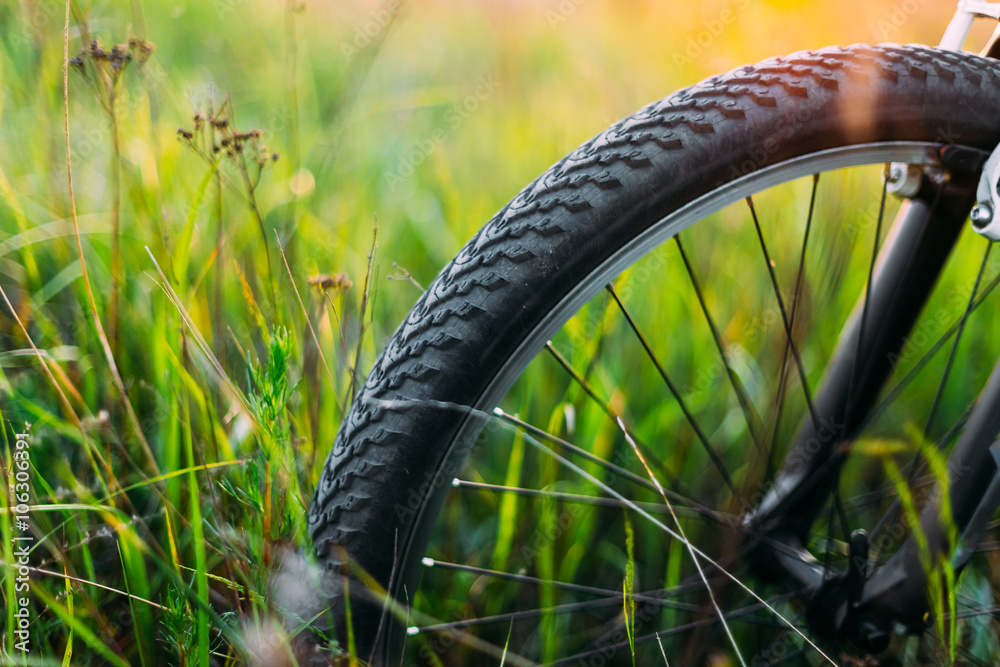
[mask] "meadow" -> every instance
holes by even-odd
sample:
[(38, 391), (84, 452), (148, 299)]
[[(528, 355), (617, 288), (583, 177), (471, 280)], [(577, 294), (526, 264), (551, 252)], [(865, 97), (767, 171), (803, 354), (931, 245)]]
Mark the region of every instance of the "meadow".
[[(291, 640), (308, 622), (288, 613), (297, 571), (309, 567), (306, 513), (327, 453), (354, 393), (386, 341), (425, 287), (481, 225), (554, 160), (640, 106), (715, 73), (777, 54), (825, 45), (883, 41), (937, 43), (952, 3), (720, 0), (692, 3), (595, 0), (372, 1), (230, 0), (151, 2), (72, 1), (65, 36), (66, 6), (55, 0), (0, 2), (0, 392), (6, 493), (0, 523), (3, 551), (3, 664), (126, 665), (292, 664)], [(530, 385), (504, 407), (566, 433), (569, 416), (607, 448), (616, 435), (585, 408), (578, 389), (529, 376)], [(717, 300), (731, 327), (776, 330), (762, 301), (767, 283), (750, 281)], [(497, 499), (498, 524), (458, 504), (449, 530), (460, 536), (486, 532), (483, 542), (532, 529), (512, 521), (518, 507)], [(559, 537), (568, 556), (553, 545), (540, 549), (537, 566), (589, 578), (572, 547), (604, 529), (593, 516)], [(695, 311), (637, 280), (630, 287), (653, 328)], [(476, 580), (458, 578), (429, 585), (417, 601), (450, 618)], [(696, 367), (710, 346), (707, 339), (683, 349), (688, 390), (705, 401), (720, 381), (717, 370)], [(559, 340), (576, 364), (587, 365), (587, 342), (606, 316), (588, 311)], [(623, 360), (597, 372), (611, 403), (621, 400), (611, 377), (633, 377), (645, 388), (659, 381)], [(511, 646), (545, 645), (566, 629), (545, 616)], [(483, 462), (484, 479), (525, 481), (505, 452)], [(510, 567), (511, 554), (468, 549), (466, 560)], [(29, 491), (17, 486), (19, 441), (30, 451)], [(620, 515), (614, 522), (621, 543), (608, 561), (633, 561)], [(518, 436), (506, 434), (516, 464), (534, 460)], [(668, 409), (640, 427), (654, 433), (680, 418)], [(961, 364), (971, 382), (989, 371), (968, 355)], [(970, 285), (978, 264), (954, 268), (954, 284)], [(696, 259), (715, 268), (739, 260), (705, 251)], [(431, 651), (426, 660), (459, 665), (465, 654)], [(21, 607), (30, 610), (30, 647), (18, 633)], [(620, 590), (622, 571), (593, 574)], [(542, 486), (562, 477), (535, 462)], [(638, 401), (655, 413), (652, 395), (636, 388)], [(505, 592), (491, 587), (492, 608), (502, 608)], [(976, 580), (987, 598), (995, 587), (986, 575)], [(991, 655), (996, 641), (984, 641), (974, 655)], [(556, 593), (545, 589), (538, 604), (555, 604)], [(844, 255), (844, 266), (862, 268), (864, 260)], [(829, 336), (820, 341), (815, 355), (829, 354)], [(542, 523), (559, 518), (551, 508), (540, 512)], [(668, 264), (667, 275), (682, 281), (677, 264)], [(714, 664), (737, 664), (720, 652)]]

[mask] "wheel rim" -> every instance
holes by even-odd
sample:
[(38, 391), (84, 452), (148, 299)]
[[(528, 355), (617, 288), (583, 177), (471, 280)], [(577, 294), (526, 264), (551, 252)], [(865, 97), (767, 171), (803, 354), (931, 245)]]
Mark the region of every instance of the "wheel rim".
[[(622, 271), (624, 267), (633, 265), (638, 258), (647, 256), (650, 252), (661, 247), (665, 241), (677, 235), (695, 222), (707, 218), (746, 197), (775, 185), (791, 182), (817, 173), (869, 164), (882, 164), (890, 162), (902, 162), (914, 164), (928, 163), (936, 153), (933, 145), (921, 143), (889, 143), (885, 144), (869, 144), (827, 151), (777, 165), (768, 169), (752, 173), (729, 184), (717, 191), (690, 204), (674, 214), (665, 218), (623, 248), (591, 274), (589, 278), (578, 285), (544, 320), (520, 346), (517, 353), (510, 358), (502, 371), (494, 380), (488, 389), (477, 403), (475, 409), (483, 413), (487, 413), (498, 404), (518, 378), (522, 377), (530, 362), (538, 356), (538, 350), (544, 350), (545, 342), (554, 336), (572, 316), (593, 299), (610, 279)], [(425, 558), (425, 564), (434, 564), (427, 571), (459, 573), (460, 577), (472, 578), (474, 582), (486, 579), (513, 582), (518, 586), (531, 586), (544, 589), (542, 593), (534, 593), (528, 596), (536, 603), (535, 607), (552, 609), (557, 608), (560, 612), (579, 611), (590, 614), (599, 607), (614, 608), (615, 603), (620, 609), (623, 605), (623, 595), (619, 589), (613, 597), (614, 588), (597, 586), (569, 588), (553, 584), (540, 584), (538, 580), (551, 581), (545, 577), (536, 576), (537, 572), (518, 573), (520, 568), (513, 568), (513, 576), (500, 576), (492, 572), (492, 568), (483, 566), (482, 561), (470, 569), (461, 569), (462, 560), (450, 561), (446, 558), (435, 558), (429, 561)], [(419, 647), (421, 640), (430, 640), (422, 645), (425, 650), (429, 645), (432, 654), (439, 655), (445, 653), (454, 654), (450, 645), (444, 648), (443, 643), (470, 641), (464, 633), (474, 629), (478, 631), (491, 623), (495, 625), (507, 622), (510, 625), (503, 625), (503, 632), (486, 632), (484, 636), (489, 637), (496, 646), (503, 647), (505, 642), (500, 641), (508, 628), (514, 638), (529, 636), (528, 643), (535, 641), (530, 639), (530, 633), (514, 633), (519, 625), (529, 623), (531, 618), (541, 618), (542, 631), (564, 630), (565, 634), (559, 634), (560, 638), (565, 637), (568, 642), (577, 631), (559, 619), (552, 620), (556, 614), (535, 609), (507, 611), (485, 614), (491, 618), (490, 623), (467, 624), (460, 611), (469, 607), (463, 604), (453, 605), (452, 609), (437, 613), (441, 622), (432, 623), (415, 633), (411, 629), (411, 642), (415, 642)], [(667, 604), (663, 598), (652, 595), (648, 591), (644, 594), (637, 589), (634, 596), (641, 603), (645, 602), (656, 606), (656, 614), (663, 617), (662, 609), (670, 609), (674, 614), (673, 627), (659, 632), (655, 642), (648, 633), (638, 639), (647, 644), (655, 644), (657, 653), (661, 642), (666, 641), (664, 652), (670, 649), (679, 650), (672, 639), (677, 630), (694, 630), (696, 641), (708, 646), (716, 644), (718, 646), (700, 654), (689, 646), (679, 648), (681, 660), (695, 661), (704, 660), (720, 647), (718, 655), (728, 655), (731, 659), (735, 654), (735, 650), (726, 647), (725, 636), (729, 631), (725, 624), (712, 621), (713, 613), (708, 613), (704, 621), (695, 620), (698, 615), (713, 611), (714, 605), (699, 604), (691, 602), (681, 601), (674, 604)], [(502, 483), (509, 480), (499, 479), (495, 474), (493, 479), (470, 479), (468, 466), (460, 476), (463, 481), (458, 484), (459, 488), (453, 495), (459, 496), (463, 493), (493, 494), (495, 496), (518, 496), (522, 499), (533, 495), (521, 486), (513, 486)], [(573, 649), (572, 661), (583, 659), (589, 660), (598, 655), (612, 662), (623, 659), (623, 641), (609, 641), (607, 636), (587, 637), (580, 641), (586, 645), (583, 650)], [(534, 495), (535, 498), (542, 498), (542, 502), (558, 504), (562, 502), (585, 503), (589, 506), (608, 506), (607, 502), (600, 503), (589, 497), (585, 501), (580, 498), (580, 488), (554, 489), (546, 490)], [(740, 605), (736, 612), (730, 612), (733, 620), (741, 619), (750, 624), (756, 624), (763, 627), (776, 625), (780, 628), (781, 624), (765, 612), (762, 615), (762, 607), (755, 603)], [(604, 600), (598, 605), (563, 597), (555, 606), (544, 607), (543, 603), (556, 601), (557, 596), (553, 591), (567, 592), (582, 595), (595, 595), (598, 591), (586, 588), (603, 590)], [(542, 517), (542, 522), (556, 520), (555, 528), (550, 528), (548, 534), (556, 536), (546, 540), (552, 544), (543, 545), (542, 552), (549, 553), (560, 540), (566, 540), (569, 528), (561, 529), (558, 523), (562, 515), (558, 514)], [(762, 650), (783, 646), (787, 649), (801, 650), (802, 641), (792, 632), (793, 638), (781, 644), (774, 645), (775, 637), (765, 640), (763, 647), (757, 646), (756, 654), (760, 654)], [(529, 659), (551, 661), (558, 656), (558, 651), (554, 652), (548, 647), (542, 645), (537, 653)], [(666, 559), (669, 563), (676, 563), (680, 559), (689, 557), (676, 547), (678, 543), (674, 542)], [(601, 619), (598, 625), (602, 623), (620, 631), (623, 621), (624, 615), (619, 608), (619, 619)], [(827, 539), (827, 555), (831, 557), (840, 545), (831, 532)], [(779, 385), (786, 387), (780, 391), (788, 391), (787, 386), (795, 381), (794, 372), (790, 380), (786, 377), (788, 373), (783, 368)], [(525, 556), (528, 561), (527, 568), (534, 566), (551, 571), (553, 565), (539, 566), (536, 558)], [(854, 509), (870, 499), (851, 497), (848, 509)], [(564, 373), (568, 368), (573, 369), (573, 360), (564, 357), (564, 361), (556, 364)], [(652, 491), (647, 487), (643, 501), (646, 507), (652, 508), (657, 507), (649, 495)], [(502, 536), (502, 527), (494, 530), (484, 530), (485, 539)], [(480, 419), (470, 419), (464, 429), (474, 430), (483, 424)], [(417, 523), (422, 527), (417, 530), (431, 530), (427, 517), (421, 517)], [(443, 515), (455, 516), (454, 502), (450, 499)], [(873, 230), (867, 230), (867, 238), (871, 239), (873, 232), (880, 230), (884, 233), (883, 221), (879, 221)], [(618, 437), (626, 439), (625, 432), (632, 432), (631, 424), (619, 429)], [(779, 455), (776, 460), (767, 460), (765, 467), (770, 471), (781, 460)], [(722, 517), (726, 521), (735, 522), (738, 516), (734, 511)], [(614, 538), (618, 543), (625, 544), (625, 536), (620, 531)], [(404, 591), (397, 590), (392, 592), (400, 599), (409, 599), (409, 595), (404, 595)], [(432, 554), (447, 554), (447, 550), (432, 546)], [(840, 516), (842, 507), (831, 506), (831, 515), (836, 514)], [(780, 595), (776, 598), (782, 606), (788, 601), (787, 595)], [(448, 634), (451, 640), (434, 642), (433, 636), (442, 637)], [(781, 431), (782, 419), (779, 412), (775, 434)], [(588, 393), (579, 381), (573, 380), (579, 388), (577, 392)], [(682, 586), (691, 584), (692, 578), (674, 580), (682, 582)], [(787, 613), (793, 613), (794, 609), (787, 605), (781, 608)], [(632, 481), (643, 472), (640, 467), (639, 472), (632, 471)], [(671, 576), (681, 577), (676, 572), (672, 575), (668, 571), (663, 580), (668, 580)], [(742, 656), (748, 663), (755, 653), (747, 655), (743, 652)], [(664, 401), (670, 398), (661, 385)], [(519, 642), (515, 646), (527, 648), (535, 648)], [(497, 557), (495, 549), (491, 558), (495, 560), (505, 560)], [(694, 620), (684, 620), (684, 614), (690, 614)], [(685, 512), (697, 514), (697, 507), (694, 511), (689, 507)], [(448, 530), (438, 526), (438, 535)], [(729, 556), (738, 551), (738, 547), (732, 547)], [(712, 389), (714, 380), (707, 383), (707, 389)], [(468, 434), (461, 431), (456, 441)], [(749, 355), (749, 359), (742, 360), (748, 363), (753, 360), (753, 355)], [(501, 512), (507, 507), (501, 499)], [(535, 440), (544, 440), (536, 432)], [(779, 436), (773, 434), (772, 438), (776, 441), (780, 440)], [(512, 410), (508, 405), (508, 412), (517, 411), (516, 405)], [(671, 657), (670, 665), (679, 662)], [(732, 362), (724, 362), (722, 366), (731, 366)], [(837, 522), (828, 520), (828, 525), (832, 526)], [(885, 492), (878, 499), (884, 502)], [(431, 580), (425, 576), (425, 586)], [(527, 451), (527, 447), (523, 444), (520, 449)], [(733, 492), (733, 499), (741, 496)], [(553, 359), (557, 358), (550, 351), (549, 355)], [(613, 300), (617, 303), (618, 296), (614, 295)], [(654, 587), (653, 592), (658, 592), (660, 588)], [(582, 376), (581, 369), (574, 369)], [(634, 518), (633, 524), (642, 519)], [(815, 188), (812, 192), (813, 199), (816, 194)], [(727, 340), (726, 345), (731, 346), (732, 342)], [(657, 622), (666, 622), (661, 617)], [(451, 620), (440, 618), (451, 616)], [(638, 425), (635, 430), (639, 430), (643, 427)], [(626, 310), (619, 307), (623, 314)], [(769, 327), (774, 329), (772, 321)], [(747, 377), (752, 377), (752, 370)], [(788, 261), (787, 254), (783, 260)], [(679, 241), (676, 246), (682, 247)], [(686, 565), (690, 566), (690, 558)], [(424, 598), (435, 597), (425, 595)], [(520, 489), (513, 492), (512, 488)], [(591, 487), (590, 494), (595, 490)], [(753, 421), (748, 419), (748, 425)], [(506, 400), (510, 403), (509, 395)], [(521, 511), (525, 511), (523, 504)], [(550, 510), (543, 511), (550, 514)], [(636, 567), (640, 563), (636, 560)], [(659, 509), (663, 507), (661, 502)], [(483, 587), (489, 587), (488, 583)], [(639, 446), (640, 451), (644, 448)]]

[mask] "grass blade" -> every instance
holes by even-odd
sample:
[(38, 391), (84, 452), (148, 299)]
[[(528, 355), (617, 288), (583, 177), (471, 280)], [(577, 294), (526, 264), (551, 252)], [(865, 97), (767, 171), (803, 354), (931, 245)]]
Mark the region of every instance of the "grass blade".
[(218, 169), (221, 156), (211, 163), (196, 191), (183, 227), (178, 238), (174, 258), (174, 274), (179, 286), (183, 287), (187, 283), (186, 278), (195, 223), (209, 187)]

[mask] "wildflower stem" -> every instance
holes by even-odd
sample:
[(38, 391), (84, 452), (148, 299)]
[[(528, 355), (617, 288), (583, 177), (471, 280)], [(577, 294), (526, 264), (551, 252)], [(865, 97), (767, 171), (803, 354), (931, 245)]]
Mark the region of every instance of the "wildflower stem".
[(112, 253), (109, 313), (109, 337), (113, 353), (117, 356), (120, 352), (119, 346), (120, 316), (119, 306), (121, 283), (121, 217), (120, 213), (121, 199), (121, 169), (120, 138), (118, 116), (116, 109), (116, 84), (112, 82), (109, 88), (109, 101), (108, 110), (112, 131), (112, 207), (111, 212), (112, 234)]

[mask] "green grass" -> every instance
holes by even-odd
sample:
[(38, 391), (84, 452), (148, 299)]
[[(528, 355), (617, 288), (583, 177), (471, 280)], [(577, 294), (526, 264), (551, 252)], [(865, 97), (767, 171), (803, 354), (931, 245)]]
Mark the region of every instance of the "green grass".
[[(719, 70), (798, 48), (881, 39), (878, 23), (894, 5), (857, 2), (831, 13), (828, 2), (755, 2), (698, 58), (683, 57), (685, 44), (732, 3), (513, 3), (408, 2), (362, 46), (356, 40), (381, 6), (368, 2), (284, 3), (233, 0), (72, 4), (69, 48), (69, 103), (63, 108), (63, 4), (51, 0), (0, 3), (0, 284), (10, 304), (0, 306), (0, 412), (5, 472), (10, 470), (14, 433), (31, 421), (31, 659), (49, 664), (243, 664), (255, 656), (267, 665), (289, 660), (293, 629), (305, 625), (273, 587), (278, 576), (308, 550), (305, 512), (344, 411), (375, 356), (420, 293), (475, 230), (545, 167), (600, 130), (643, 104)], [(554, 578), (593, 579), (623, 594), (630, 642), (642, 612), (631, 593), (682, 577), (683, 548), (655, 543), (638, 523), (626, 543), (623, 519), (506, 496), (485, 500), (491, 516), (449, 506), (469, 562), (517, 569), (525, 559), (520, 549), (468, 547), (528, 540), (538, 527), (559, 535), (533, 551), (533, 571)], [(657, 410), (656, 375), (624, 358), (587, 368), (596, 350), (624, 335), (612, 303), (602, 294), (554, 342), (576, 369), (586, 369), (616, 410), (627, 404), (643, 434), (670, 430), (681, 418), (673, 406)], [(617, 430), (575, 385), (549, 369), (529, 369), (528, 387), (507, 407), (566, 437), (585, 433), (595, 452), (609, 459), (631, 456)], [(542, 463), (519, 435), (501, 431), (502, 448), (478, 472), (494, 482), (580, 491), (552, 462)], [(502, 613), (515, 594), (492, 584), (460, 579), (414, 593), (417, 602), (444, 615), (469, 609), (454, 600), (482, 599), (487, 613)], [(697, 303), (669, 301), (635, 270), (622, 278), (619, 289), (646, 303), (639, 314), (652, 329), (697, 318)], [(676, 361), (699, 410), (720, 378), (699, 373), (712, 351), (704, 338), (677, 341)], [(567, 625), (555, 614), (546, 614), (541, 637), (507, 624), (495, 644), (516, 653), (526, 645), (553, 657)], [(736, 328), (764, 309), (760, 282), (710, 296)], [(887, 39), (934, 42), (943, 26), (943, 8), (925, 8)], [(687, 435), (665, 463), (694, 472), (705, 462)], [(3, 590), (5, 645), (14, 645), (14, 579), (6, 575)], [(706, 272), (744, 261), (701, 247), (694, 258)], [(12, 573), (12, 514), (0, 512), (5, 574)], [(685, 277), (665, 247), (653, 273), (677, 281)], [(617, 536), (593, 547), (609, 567), (590, 573), (589, 549), (599, 534)], [(69, 195), (63, 113), (67, 110), (74, 196)], [(538, 593), (541, 607), (562, 601), (551, 585)], [(683, 622), (683, 614), (666, 608), (658, 618), (668, 625)], [(726, 412), (715, 415), (722, 431), (739, 432)], [(957, 268), (956, 284), (967, 284), (971, 269)], [(621, 377), (635, 378), (639, 390), (617, 386)], [(665, 655), (680, 649), (664, 637)], [(462, 660), (458, 649), (441, 662)], [(948, 301), (929, 307), (955, 311)]]

